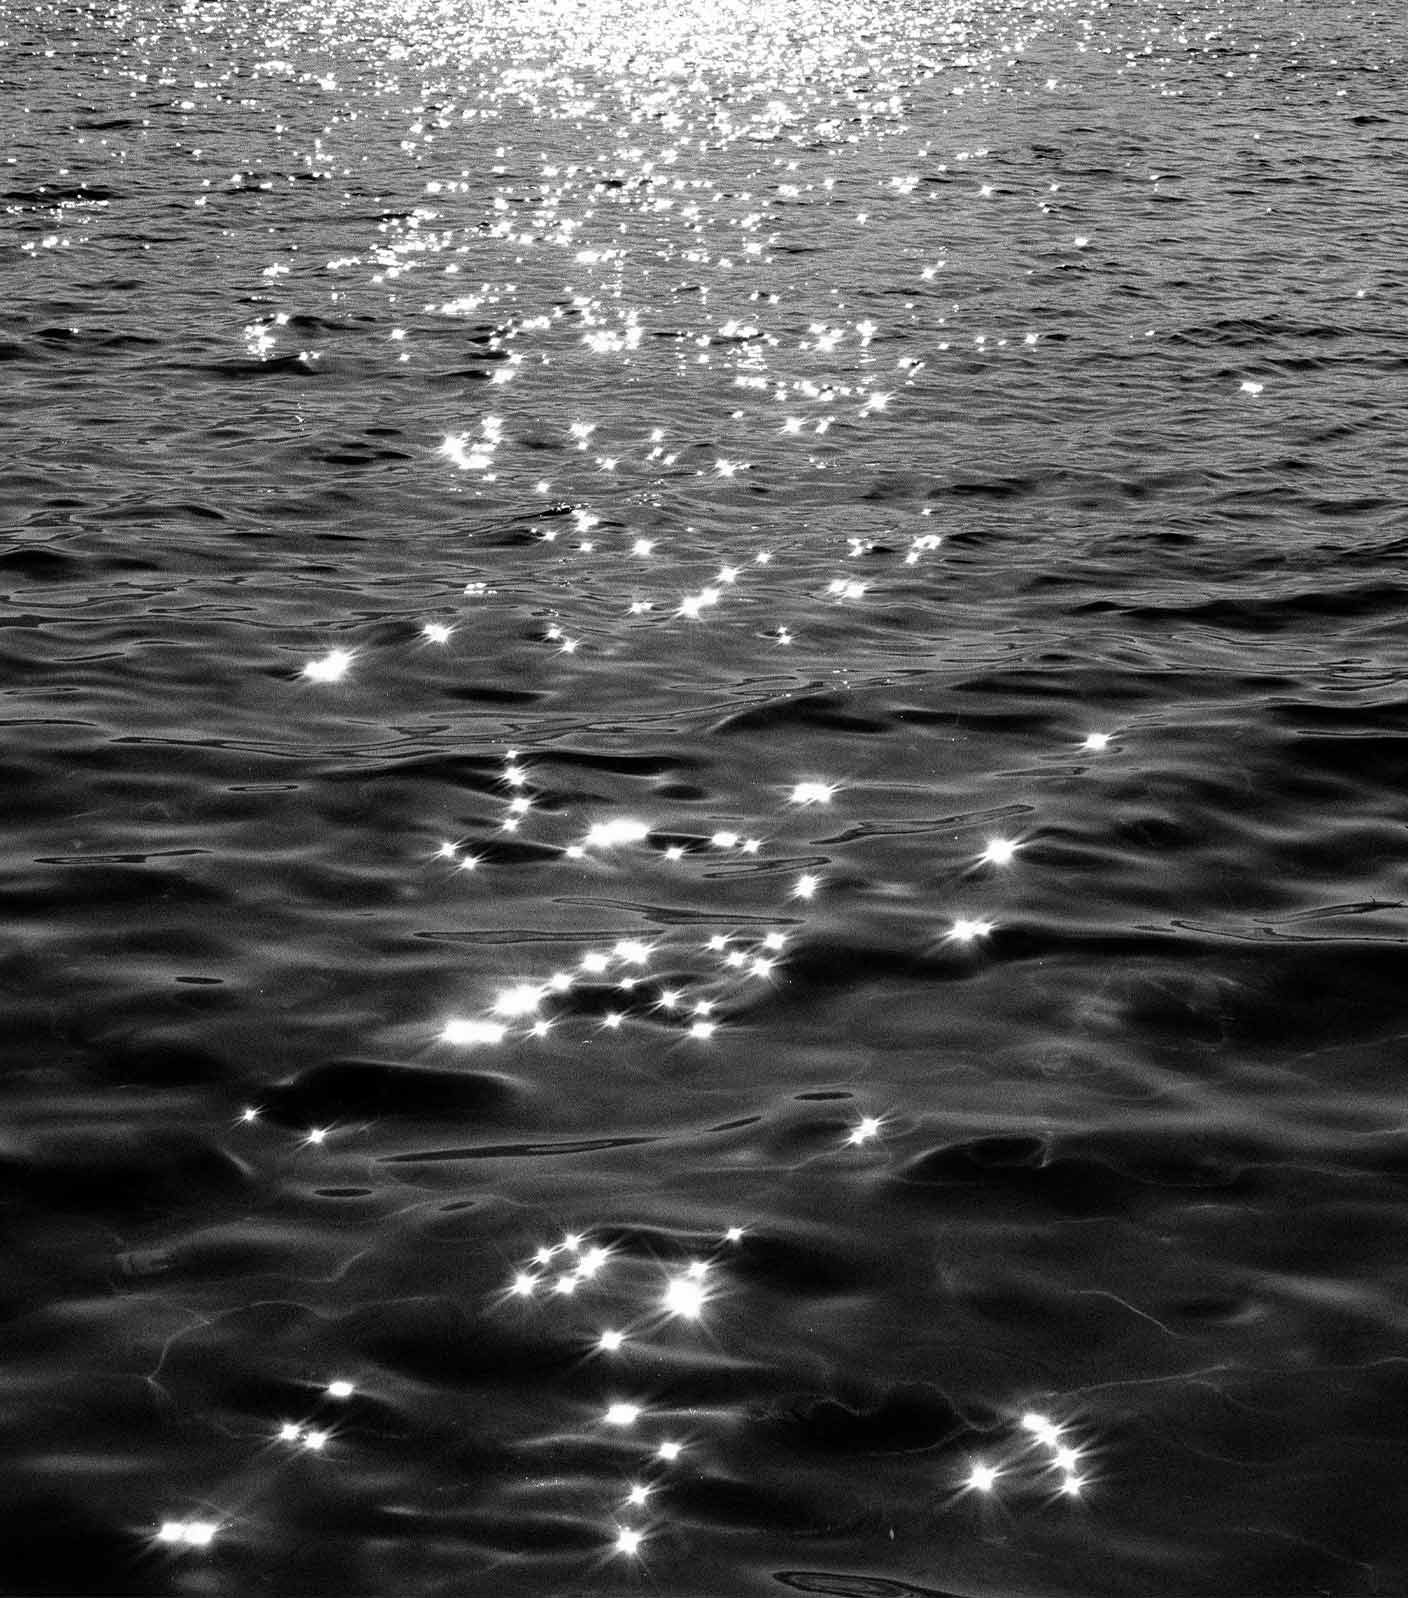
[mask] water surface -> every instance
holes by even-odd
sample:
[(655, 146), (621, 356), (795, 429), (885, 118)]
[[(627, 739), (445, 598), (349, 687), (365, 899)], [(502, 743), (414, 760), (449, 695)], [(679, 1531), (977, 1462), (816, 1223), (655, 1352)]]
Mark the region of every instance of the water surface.
[(1405, 511), (1400, 482), (1408, 201), (1402, 25), (1374, 6), (783, 4), (38, 5), (6, 16), (0, 70), (4, 382), (5, 1024), (4, 1590), (91, 1593), (847, 1594), (849, 1598), (1192, 1598), (1405, 1593), (1405, 1247)]

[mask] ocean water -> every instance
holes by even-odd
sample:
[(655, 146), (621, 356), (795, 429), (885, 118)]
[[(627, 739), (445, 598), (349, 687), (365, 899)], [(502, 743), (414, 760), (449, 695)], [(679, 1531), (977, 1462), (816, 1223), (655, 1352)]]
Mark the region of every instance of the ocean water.
[(665, 1598), (1279, 1598), (1408, 1594), (1408, 695), (1403, 410), (1408, 388), (1408, 30), (1389, 4), (850, 0), (37, 3), (0, 11), (0, 626), (5, 791), (1, 1591), (74, 1594), (661, 1595)]

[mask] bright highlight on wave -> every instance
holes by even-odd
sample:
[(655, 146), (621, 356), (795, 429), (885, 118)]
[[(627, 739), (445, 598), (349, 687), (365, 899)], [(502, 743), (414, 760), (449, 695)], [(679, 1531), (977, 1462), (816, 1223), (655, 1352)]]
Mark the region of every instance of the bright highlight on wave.
[(507, 1034), (507, 1028), (500, 1024), (484, 1020), (468, 1019), (453, 1019), (446, 1024), (441, 1034), (441, 1041), (453, 1045), (498, 1044), (503, 1042)]
[(648, 838), (651, 830), (648, 823), (631, 817), (621, 817), (593, 824), (589, 829), (584, 840), (584, 846), (606, 848), (629, 843), (641, 842)]
[(310, 681), (321, 683), (334, 683), (340, 681), (346, 674), (352, 663), (354, 656), (352, 651), (335, 648), (322, 657), (308, 662), (303, 668), (302, 675)]
[(210, 1547), (220, 1530), (220, 1523), (206, 1520), (168, 1520), (161, 1524), (156, 1535), (158, 1541), (165, 1544), (200, 1549)]

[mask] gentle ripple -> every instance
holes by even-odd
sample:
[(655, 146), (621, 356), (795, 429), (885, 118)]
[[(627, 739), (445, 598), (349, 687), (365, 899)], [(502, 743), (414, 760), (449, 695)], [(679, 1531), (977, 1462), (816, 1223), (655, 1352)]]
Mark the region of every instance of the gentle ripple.
[(868, 1598), (1408, 1593), (1405, 1127), (1397, 1063), (1406, 1011), (1404, 501), (1395, 470), (1408, 350), (1404, 30), (1372, 5), (762, 3), (134, 3), (1, 16), (4, 507), (7, 998), (4, 1591), (61, 1593), (806, 1593)]

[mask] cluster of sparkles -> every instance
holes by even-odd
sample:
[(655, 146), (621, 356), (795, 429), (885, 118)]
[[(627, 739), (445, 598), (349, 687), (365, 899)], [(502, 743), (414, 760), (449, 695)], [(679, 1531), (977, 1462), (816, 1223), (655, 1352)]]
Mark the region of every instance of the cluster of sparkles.
[[(546, 1007), (570, 1012), (574, 992), (587, 985), (598, 993), (606, 986), (613, 991), (621, 1008), (605, 1010), (596, 1023), (605, 1030), (617, 1030), (632, 1018), (681, 1025), (687, 1038), (709, 1040), (719, 1027), (715, 1013), (744, 982), (774, 978), (787, 943), (787, 932), (775, 929), (759, 935), (714, 934), (701, 945), (686, 947), (623, 937), (608, 947), (586, 949), (574, 967), (560, 967), (541, 980), (517, 980), (501, 986), (489, 1000), (486, 1013), (471, 1017), (452, 1017), (438, 1034), (442, 1043), (458, 1046), (497, 1045), (515, 1038), (545, 1037), (555, 1024), (555, 1016), (542, 1014)], [(651, 975), (651, 963), (664, 952), (679, 959), (713, 957), (698, 971), (694, 988), (669, 985)], [(522, 1025), (516, 1034), (510, 1023)]]
[[(679, 1267), (663, 1269), (656, 1259), (595, 1241), (589, 1232), (568, 1232), (557, 1243), (541, 1245), (513, 1271), (500, 1300), (545, 1305), (566, 1300), (579, 1301), (592, 1295), (608, 1299), (622, 1320), (597, 1331), (591, 1346), (592, 1353), (622, 1361), (671, 1323), (701, 1324), (708, 1306), (724, 1292), (719, 1282), (721, 1255), (743, 1243), (747, 1229), (736, 1224), (725, 1229), (711, 1258), (692, 1258)], [(599, 1411), (599, 1424), (608, 1430), (632, 1435), (650, 1426), (651, 1406), (640, 1398), (611, 1396)], [(643, 1441), (642, 1466), (646, 1471), (676, 1463), (686, 1446), (678, 1437), (655, 1435)], [(633, 1523), (621, 1524), (618, 1513), (611, 1547), (624, 1556), (637, 1555), (650, 1530)], [(620, 1515), (647, 1508), (657, 1486), (650, 1479), (629, 1482), (620, 1505)]]
[(988, 1497), (1004, 1490), (1074, 1500), (1081, 1498), (1089, 1482), (1081, 1466), (1089, 1451), (1069, 1441), (1069, 1429), (1041, 1412), (1029, 1411), (1022, 1414), (1014, 1430), (1013, 1439), (996, 1464), (991, 1458), (972, 1460), (959, 1488), (963, 1491)]
[[(481, 344), (499, 389), (540, 368), (546, 378), (564, 337), (595, 362), (629, 371), (654, 349), (649, 313), (611, 300), (631, 253), (621, 210), (637, 206), (679, 222), (683, 234), (659, 250), (660, 260), (725, 271), (773, 264), (787, 208), (808, 193), (834, 193), (834, 175), (809, 177), (791, 153), (843, 137), (841, 121), (807, 124), (806, 94), (840, 50), (796, 43), (830, 30), (808, 4), (809, 21), (768, 47), (765, 29), (699, 26), (698, 8), (658, 9), (636, 73), (652, 80), (652, 97), (633, 107), (633, 127), (648, 109), (664, 141), (593, 160), (547, 157), (517, 180), (500, 164), (487, 237), (515, 250), (557, 250), (581, 285), (550, 309), (495, 310), (514, 285), (468, 282), (459, 276), (483, 240), (459, 241), (445, 219), (456, 196), (475, 192), (475, 174), (445, 172), (425, 183), (426, 205), (384, 223), (373, 282), (394, 286), (443, 260), (445, 277), (422, 308), (428, 322), (499, 321)], [(767, 610), (791, 551), (736, 549), (713, 570), (682, 568), (704, 540), (689, 526), (684, 539), (620, 512), (627, 490), (675, 483), (713, 503), (733, 506), (764, 478), (769, 451), (786, 456), (788, 472), (827, 471), (848, 435), (873, 434), (904, 408), (925, 361), (902, 358), (883, 371), (887, 327), (835, 313), (787, 327), (775, 292), (760, 287), (750, 297), (756, 313), (711, 317), (670, 341), (681, 369), (726, 373), (746, 403), (771, 404), (768, 438), (755, 449), (736, 436), (701, 449), (655, 428), (628, 433), (603, 419), (575, 419), (559, 440), (584, 501), (542, 479), (513, 393), (502, 397), (510, 416), (456, 417), (437, 448), (443, 476), (464, 496), (533, 495), (553, 508), (535, 513), (533, 556), (585, 576), (601, 556), (614, 557), (630, 574), (621, 597), (630, 618), (652, 618), (626, 636), (695, 632)], [(671, 1020), (693, 1040), (711, 1039), (733, 992), (783, 971), (788, 932), (718, 933), (695, 945), (629, 936), (583, 950), (573, 965), (504, 982), (469, 1014), (445, 1020), (439, 1040), (455, 1047), (503, 1046), (543, 1036), (573, 1010), (573, 994), (612, 988), (620, 1006), (595, 1015), (601, 1029)], [(722, 1292), (717, 1259), (694, 1259), (667, 1269), (581, 1232), (539, 1248), (513, 1272), (501, 1298), (532, 1307), (608, 1299), (616, 1313), (596, 1334), (592, 1353), (619, 1363), (670, 1324), (700, 1325)], [(662, 820), (627, 814), (582, 817), (564, 838), (559, 807), (541, 804), (527, 765), (511, 750), (502, 766), (502, 833), (529, 830), (582, 872), (610, 872), (626, 850), (674, 864), (726, 854), (767, 867), (764, 838), (726, 825), (685, 841)], [(836, 607), (866, 601), (861, 620), (885, 601), (880, 563), (893, 552), (911, 569), (942, 551), (940, 533), (910, 530), (898, 515), (882, 536), (845, 536), (827, 580), (804, 554), (814, 617), (830, 624)], [(971, 1463), (961, 1489), (984, 1497), (1032, 1482), (1069, 1499), (1083, 1492), (1082, 1451), (1045, 1415), (1022, 1415), (1015, 1448)], [(708, 181), (675, 170), (691, 133), (784, 142), (773, 173), (724, 229)], [(683, 92), (743, 48), (752, 78), (778, 86), (770, 104), (728, 110), (717, 96), (709, 125), (690, 126)], [(608, 1546), (627, 1560), (642, 1556), (655, 1482), (629, 1481), (613, 1517)], [(504, 86), (524, 100), (553, 92), (574, 116), (592, 111), (568, 69), (504, 75)], [(601, 67), (568, 7), (536, 7), (562, 61)], [(588, 631), (568, 594), (536, 636), (565, 658), (580, 654)], [(336, 647), (301, 667), (307, 683), (335, 686), (370, 664), (367, 650)], [(494, 849), (446, 839), (434, 849), (435, 860), (492, 888)], [(853, 120), (869, 127), (899, 126), (904, 101), (883, 82), (853, 98)], [(600, 1411), (600, 1426), (631, 1437), (650, 1430), (650, 1402), (613, 1395)], [(291, 318), (278, 312), (245, 330), (250, 358), (272, 359)], [(997, 929), (984, 915), (947, 919), (941, 941), (978, 950)], [(864, 229), (883, 198), (923, 199), (922, 172), (898, 172), (853, 220)], [(786, 803), (803, 811), (832, 805), (841, 785), (808, 776), (791, 786)], [(158, 1536), (169, 1545), (207, 1547), (220, 1528), (211, 1521), (167, 1521)], [(334, 1435), (325, 1426), (286, 1421), (275, 1435), (288, 1447), (321, 1453)], [(445, 650), (467, 621), (451, 616), (420, 622), (416, 644)], [(997, 871), (1013, 866), (1022, 841), (991, 836), (974, 863)], [(843, 1136), (844, 1149), (879, 1144), (888, 1118), (866, 1113)], [(676, 1461), (686, 1446), (676, 1437), (650, 1438), (641, 1474)], [(808, 905), (827, 883), (821, 868), (791, 875), (787, 897)], [(421, 359), (417, 336), (399, 327), (391, 335), (398, 363)], [(1113, 734), (1091, 731), (1077, 747), (1088, 754), (1108, 750)], [(949, 262), (934, 258), (916, 274), (921, 284), (939, 282)], [(427, 112), (407, 146), (449, 124)], [(978, 333), (972, 347), (990, 356), (1010, 340)], [(796, 642), (791, 626), (772, 624), (766, 636), (781, 647)], [(328, 1399), (351, 1397), (350, 1382), (329, 1382)], [(712, 33), (724, 42), (711, 63), (701, 57)], [(302, 1143), (323, 1145), (331, 1129), (311, 1128)], [(468, 582), (466, 601), (489, 596), (486, 583)], [(998, 199), (995, 183), (970, 187), (980, 200)], [(956, 49), (964, 34), (956, 23), (945, 35)], [(722, 1241), (737, 1246), (744, 1229), (731, 1227)], [(961, 150), (955, 166), (989, 154)], [(653, 976), (668, 955), (672, 976)]]

